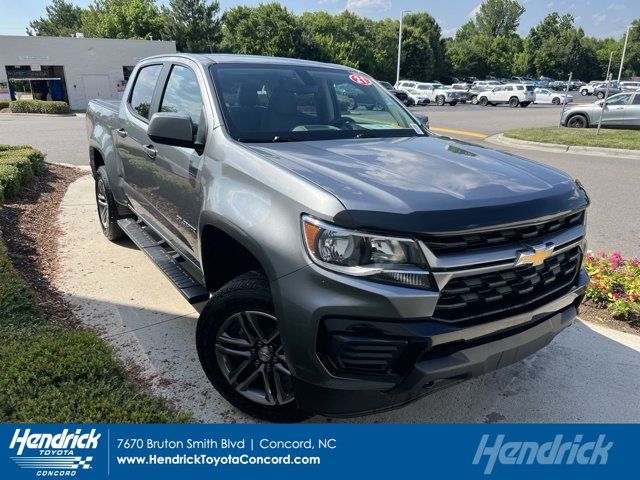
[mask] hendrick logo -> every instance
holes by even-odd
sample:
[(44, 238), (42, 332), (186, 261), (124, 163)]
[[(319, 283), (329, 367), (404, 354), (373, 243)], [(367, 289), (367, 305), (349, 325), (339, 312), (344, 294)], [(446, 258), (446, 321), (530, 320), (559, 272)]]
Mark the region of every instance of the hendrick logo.
[(14, 432), (9, 448), (15, 455), (10, 458), (19, 466), (24, 469), (31, 469), (36, 470), (38, 476), (75, 476), (78, 469), (89, 470), (94, 457), (90, 456), (78, 455), (84, 453), (90, 453), (98, 448), (98, 442), (102, 435), (97, 433), (95, 429), (85, 432), (81, 429), (77, 429), (72, 433), (66, 428), (58, 433), (34, 433), (28, 428), (23, 430), (19, 428)]
[(555, 245), (550, 242), (543, 245), (533, 246), (526, 250), (519, 251), (515, 262), (515, 266), (526, 265), (536, 266), (540, 265), (548, 258), (552, 255), (555, 247)]
[(603, 465), (607, 463), (609, 450), (613, 447), (613, 442), (605, 443), (607, 437), (603, 434), (599, 435), (596, 441), (583, 441), (583, 435), (577, 434), (572, 441), (563, 442), (563, 434), (556, 435), (553, 441), (543, 443), (535, 442), (510, 441), (505, 442), (505, 434), (496, 435), (493, 445), (489, 445), (490, 435), (484, 434), (481, 439), (472, 464), (479, 465), (485, 456), (487, 463), (484, 470), (484, 474), (491, 474), (496, 464), (509, 465), (530, 465), (534, 464), (543, 465)]

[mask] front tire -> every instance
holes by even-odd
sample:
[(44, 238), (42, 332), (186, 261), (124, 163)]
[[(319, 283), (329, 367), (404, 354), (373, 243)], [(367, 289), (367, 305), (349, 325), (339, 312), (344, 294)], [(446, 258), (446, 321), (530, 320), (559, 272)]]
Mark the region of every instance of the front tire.
[(488, 104), (489, 103), (487, 97), (483, 96), (478, 99), (478, 104), (484, 107), (486, 107)]
[(581, 95), (583, 96), (587, 96), (589, 94), (587, 90), (585, 89), (584, 89), (580, 91)]
[(598, 99), (603, 99), (605, 97), (605, 93), (603, 92), (598, 92), (596, 96), (597, 96)]
[(436, 98), (436, 104), (439, 106), (443, 106), (445, 103), (445, 97), (441, 95), (438, 95)]
[(99, 219), (101, 228), (104, 235), (111, 241), (117, 241), (123, 239), (125, 235), (118, 225), (117, 221), (119, 217), (117, 204), (113, 196), (105, 166), (102, 166), (97, 169), (95, 183), (95, 193)]
[(571, 116), (567, 121), (567, 127), (572, 128), (587, 128), (588, 126), (588, 121), (587, 119), (584, 115), (578, 114)]
[(199, 318), (196, 331), (196, 345), (201, 364), (209, 380), (220, 394), (235, 407), (256, 418), (274, 422), (296, 422), (304, 420), (312, 416), (297, 407), (293, 390), (293, 381), (281, 340), (268, 281), (263, 275), (257, 272), (248, 272), (237, 277), (228, 283), (212, 296)]
[(478, 97), (477, 95), (473, 95), (471, 98), (471, 104), (476, 105), (478, 104)]
[(516, 97), (511, 97), (508, 102), (510, 107), (514, 108), (518, 107), (520, 103), (518, 98)]
[(561, 102), (559, 97), (554, 97), (552, 100), (552, 104), (555, 105), (560, 105)]

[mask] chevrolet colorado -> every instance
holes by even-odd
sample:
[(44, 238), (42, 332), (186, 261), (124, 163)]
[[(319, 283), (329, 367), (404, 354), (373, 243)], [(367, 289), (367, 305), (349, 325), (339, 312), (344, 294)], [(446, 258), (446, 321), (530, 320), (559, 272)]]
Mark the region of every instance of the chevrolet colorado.
[[(189, 302), (202, 307), (194, 342), (204, 371), (220, 394), (238, 408), (254, 416), (273, 421), (297, 421), (315, 413), (333, 416), (349, 416), (394, 408), (455, 383), (512, 364), (543, 347), (574, 320), (588, 279), (582, 267), (588, 197), (579, 183), (560, 171), (522, 158), (435, 135), (375, 80), (352, 68), (300, 60), (238, 55), (174, 55), (145, 58), (135, 68), (120, 103), (91, 100), (86, 117), (99, 221), (105, 236), (114, 241), (127, 236), (163, 271)], [(346, 109), (338, 93), (356, 88), (376, 101), (373, 109), (352, 105)]]

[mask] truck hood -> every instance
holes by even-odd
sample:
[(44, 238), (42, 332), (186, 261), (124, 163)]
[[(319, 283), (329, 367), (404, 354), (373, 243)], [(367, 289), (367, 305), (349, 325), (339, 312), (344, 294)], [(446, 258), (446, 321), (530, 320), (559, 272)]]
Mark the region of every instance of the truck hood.
[(333, 220), (346, 227), (417, 233), (446, 232), (528, 221), (584, 207), (588, 202), (586, 194), (568, 175), (556, 169), (515, 156), (455, 140), (430, 136), (405, 138), (357, 139), (246, 145), (255, 152), (303, 177), (335, 195), (346, 209)]

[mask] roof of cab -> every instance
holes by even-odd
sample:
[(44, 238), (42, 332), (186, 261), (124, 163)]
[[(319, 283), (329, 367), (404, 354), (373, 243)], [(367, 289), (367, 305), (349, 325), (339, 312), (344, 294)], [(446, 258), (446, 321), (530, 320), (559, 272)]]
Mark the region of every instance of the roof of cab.
[(234, 54), (194, 54), (176, 53), (174, 54), (162, 54), (149, 57), (142, 59), (145, 61), (150, 59), (173, 58), (178, 57), (189, 58), (204, 64), (213, 63), (249, 63), (287, 65), (310, 66), (326, 66), (357, 71), (356, 69), (342, 65), (306, 60), (290, 58), (254, 55)]

